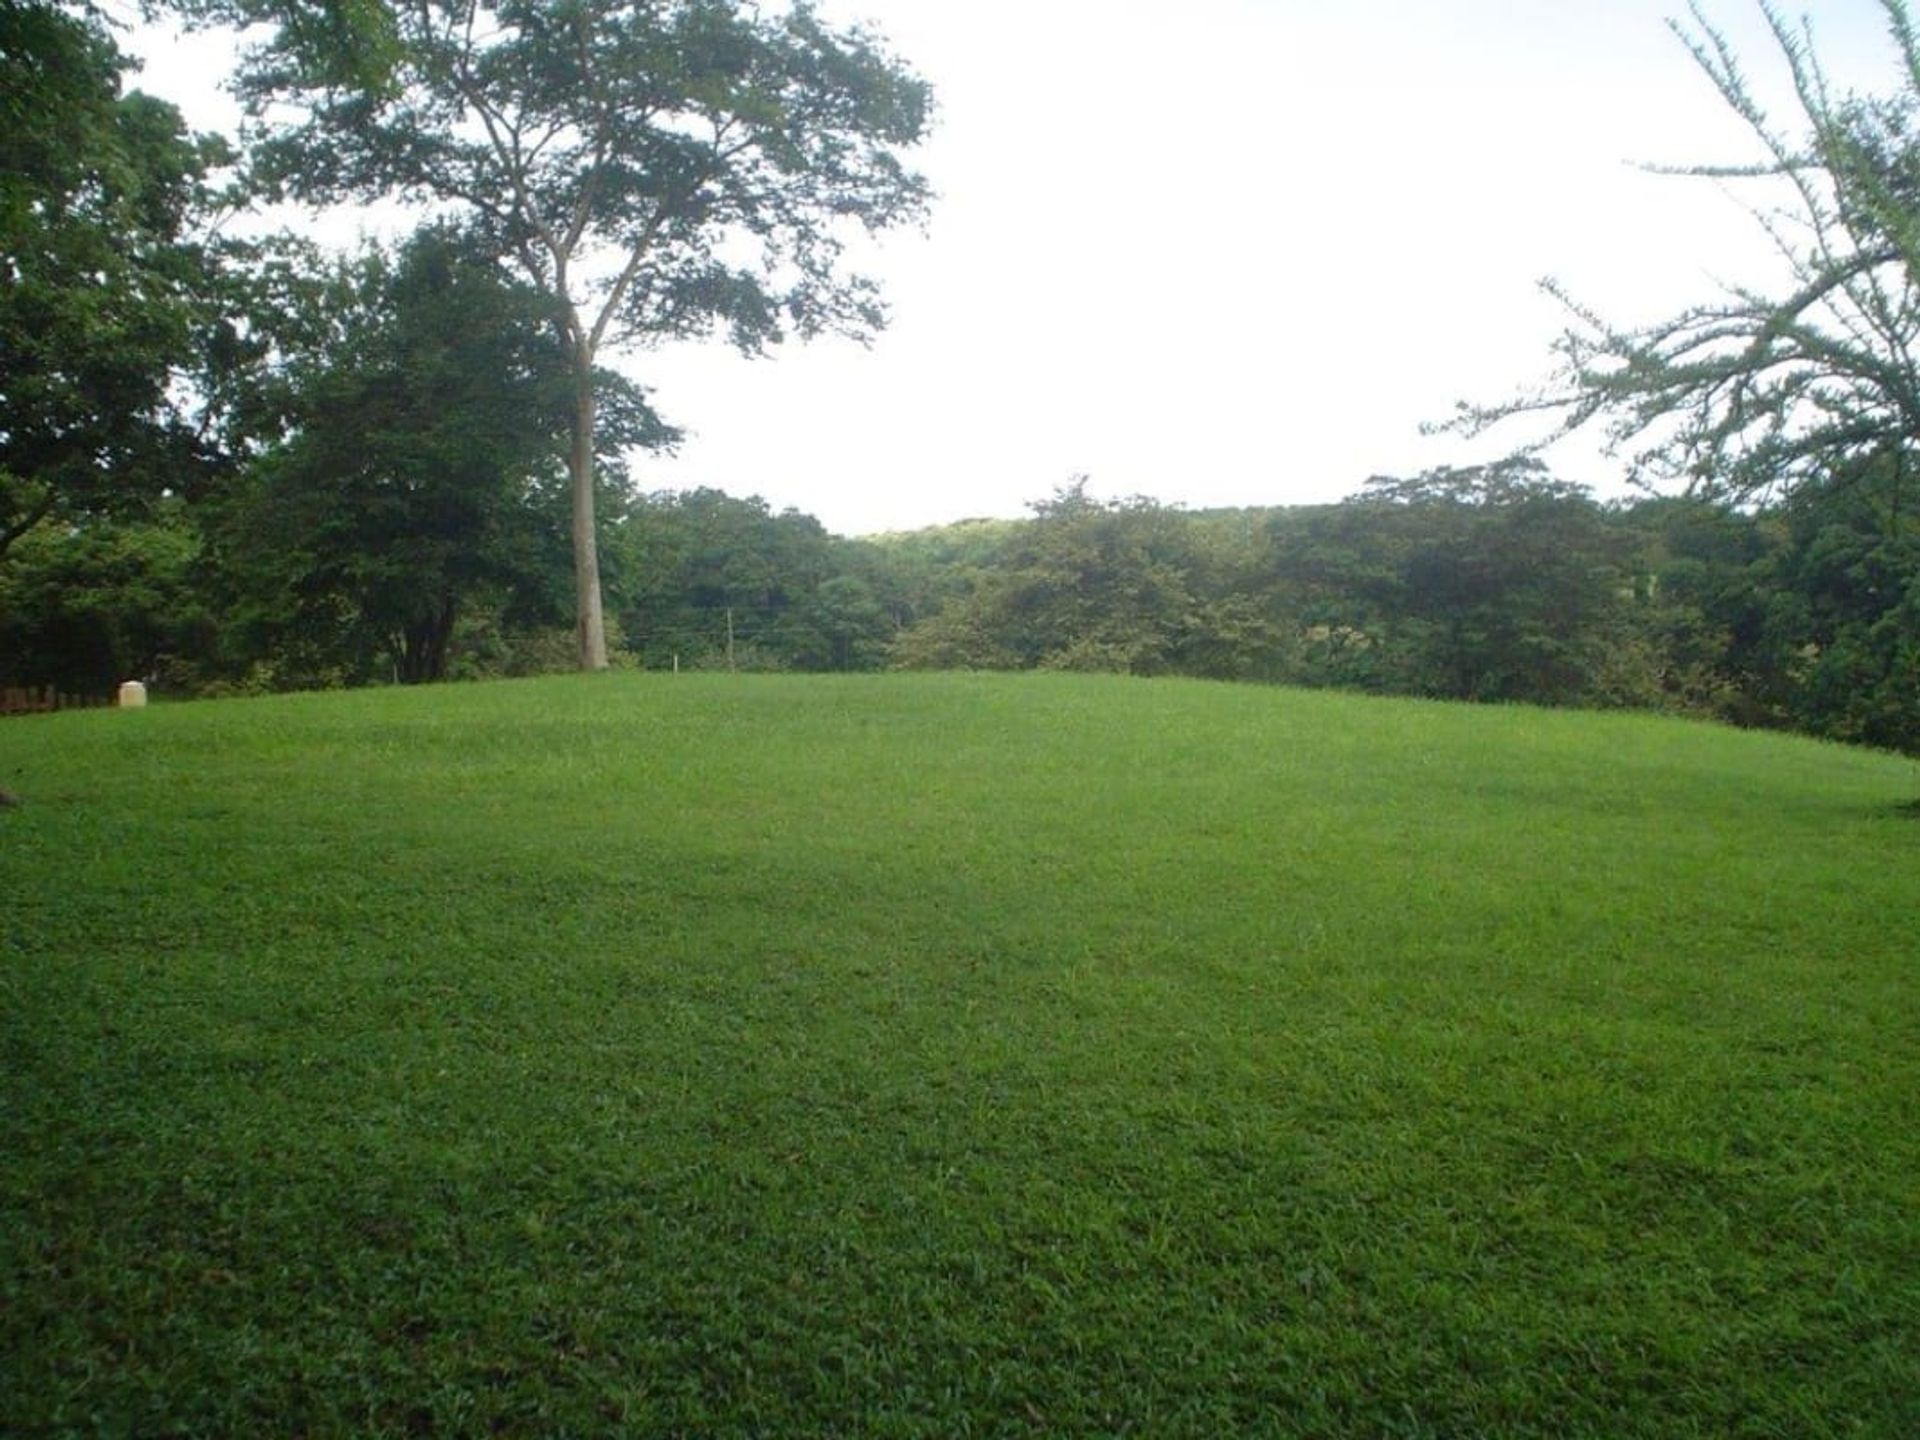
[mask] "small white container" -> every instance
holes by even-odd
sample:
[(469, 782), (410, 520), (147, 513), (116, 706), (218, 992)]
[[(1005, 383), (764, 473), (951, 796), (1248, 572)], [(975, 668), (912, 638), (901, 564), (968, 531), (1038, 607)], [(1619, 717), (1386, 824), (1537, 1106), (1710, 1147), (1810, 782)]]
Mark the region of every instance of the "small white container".
[(147, 690), (142, 682), (130, 680), (121, 684), (118, 689), (117, 704), (119, 708), (133, 708), (144, 707), (147, 703)]

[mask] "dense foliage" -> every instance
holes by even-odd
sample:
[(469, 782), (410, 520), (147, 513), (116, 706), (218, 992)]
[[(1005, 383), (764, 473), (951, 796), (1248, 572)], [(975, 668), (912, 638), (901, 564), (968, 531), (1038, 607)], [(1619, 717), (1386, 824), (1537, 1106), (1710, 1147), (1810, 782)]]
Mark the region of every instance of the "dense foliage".
[[(1567, 388), (1538, 402), (1615, 418), (1700, 482), (1690, 497), (1605, 504), (1529, 459), (1377, 480), (1340, 505), (1189, 513), (1145, 498), (1099, 499), (1075, 479), (1016, 521), (981, 520), (859, 542), (832, 536), (811, 516), (719, 492), (635, 494), (621, 456), (676, 439), (638, 387), (590, 363), (600, 343), (724, 327), (748, 350), (824, 328), (867, 330), (882, 319), (870, 288), (841, 266), (835, 226), (894, 224), (922, 213), (926, 187), (899, 159), (926, 125), (926, 88), (862, 30), (833, 31), (802, 6), (776, 20), (734, 5), (580, 6), (564, 36), (534, 7), (504, 7), (492, 38), (470, 38), (453, 0), (408, 10), (336, 0), (187, 0), (185, 12), (261, 23), (247, 93), (280, 104), (224, 197), (212, 179), (234, 156), (120, 82), (128, 64), (106, 24), (82, 5), (0, 3), (3, 269), (0, 292), (0, 681), (100, 692), (129, 676), (184, 694), (528, 673), (580, 661), (582, 477), (612, 663), (656, 669), (1048, 669), (1198, 676), (1484, 701), (1669, 709), (1920, 750), (1920, 559), (1904, 370), (1873, 358), (1874, 335), (1906, 354), (1912, 96), (1844, 103), (1827, 95), (1811, 53), (1783, 28), (1812, 138), (1799, 150), (1766, 127), (1712, 31), (1694, 49), (1732, 106), (1751, 121), (1815, 237), (1794, 309), (1748, 297), (1654, 333), (1569, 338)], [(206, 243), (221, 206), (246, 193), (330, 200), (398, 190), (460, 202), (409, 241), (339, 257), (289, 237)], [(546, 138), (520, 171), (487, 137), (487, 124)], [(767, 242), (751, 264), (724, 238), (744, 228)]]
[(192, 236), (196, 219), (212, 201), (206, 177), (227, 155), (220, 141), (189, 135), (176, 108), (146, 95), (121, 93), (119, 79), (126, 62), (97, 14), (16, 0), (0, 0), (0, 559), (39, 525), (138, 512), (169, 488), (184, 485), (205, 461), (195, 422), (173, 382), (198, 366), (218, 331), (208, 304), (214, 273), (211, 257)]
[[(1098, 500), (1078, 481), (1038, 504), (1026, 521), (983, 521), (858, 541), (830, 535), (812, 516), (709, 490), (620, 501), (607, 521), (608, 585), (617, 663), (653, 669), (1063, 669), (1256, 681), (1479, 701), (1658, 709), (1920, 752), (1920, 519), (1892, 469), (1877, 466), (1757, 510), (1696, 498), (1605, 505), (1529, 463), (1375, 481), (1343, 504), (1191, 513), (1146, 499)], [(411, 384), (380, 385), (376, 352), (311, 391), (312, 422), (214, 505), (174, 505), (151, 519), (36, 532), (0, 570), (0, 673), (76, 689), (140, 674), (184, 692), (521, 673), (569, 665), (566, 554), (554, 473), (515, 456), (506, 432), (419, 429), (418, 472), (379, 424), (459, 382), (458, 372), (416, 364)], [(383, 326), (377, 347), (406, 343), (404, 309)]]
[[(1258, 680), (1466, 700), (1663, 709), (1913, 750), (1920, 745), (1920, 519), (1900, 505), (1899, 476), (1882, 468), (1797, 492), (1790, 503), (1750, 510), (1698, 498), (1607, 505), (1526, 462), (1374, 482), (1343, 505), (1191, 514), (1143, 500), (1098, 503), (1076, 484), (1038, 506), (1032, 520), (1006, 527), (991, 550), (946, 558), (944, 598), (896, 636), (891, 661), (914, 668), (1061, 668)], [(926, 563), (926, 535), (883, 544), (902, 569)]]
[[(275, 379), (274, 441), (205, 509), (230, 607), (253, 632), (242, 648), (269, 658), (289, 677), (337, 673), (357, 680), (388, 672), (401, 681), (440, 680), (449, 672), (457, 620), (488, 604), (524, 622), (565, 623), (566, 504), (552, 455), (569, 434), (572, 376), (548, 333), (550, 306), (540, 294), (510, 281), (453, 233), (426, 229), (393, 257), (376, 252), (340, 269), (327, 306), (324, 342), (286, 352)], [(616, 375), (600, 375), (604, 441), (651, 446), (669, 437), (635, 387)]]

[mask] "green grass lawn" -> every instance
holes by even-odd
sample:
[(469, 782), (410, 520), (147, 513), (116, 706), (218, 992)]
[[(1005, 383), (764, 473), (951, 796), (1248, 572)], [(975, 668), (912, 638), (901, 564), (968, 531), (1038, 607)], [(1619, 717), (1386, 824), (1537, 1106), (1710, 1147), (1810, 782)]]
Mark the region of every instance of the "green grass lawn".
[(1454, 707), (1193, 683), (1058, 677), (783, 678), (625, 675), (32, 717), (1, 722), (0, 962), (0, 1433), (25, 1434), (1888, 1436), (1920, 1435), (1920, 815), (1920, 768), (1889, 756), (1648, 718)]

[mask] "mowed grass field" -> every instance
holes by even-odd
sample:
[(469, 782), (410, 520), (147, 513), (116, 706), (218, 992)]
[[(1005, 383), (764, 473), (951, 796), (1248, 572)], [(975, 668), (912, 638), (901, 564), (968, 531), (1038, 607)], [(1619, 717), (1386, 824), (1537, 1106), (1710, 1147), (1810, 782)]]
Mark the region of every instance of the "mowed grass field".
[(0, 1433), (26, 1435), (691, 1435), (1913, 1436), (1920, 1433), (1920, 819), (1920, 767), (1885, 755), (1655, 719), (1456, 707), (1192, 683), (1046, 677), (624, 676), (173, 706), (0, 722), (0, 980)]

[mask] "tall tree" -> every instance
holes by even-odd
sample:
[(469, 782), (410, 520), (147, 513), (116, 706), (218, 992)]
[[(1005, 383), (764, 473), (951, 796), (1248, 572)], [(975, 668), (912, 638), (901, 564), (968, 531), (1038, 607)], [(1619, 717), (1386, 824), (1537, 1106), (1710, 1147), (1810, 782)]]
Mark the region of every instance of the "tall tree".
[(1920, 442), (1920, 45), (1905, 0), (1881, 0), (1901, 79), (1894, 93), (1867, 97), (1839, 92), (1828, 82), (1807, 23), (1795, 27), (1764, 2), (1761, 7), (1791, 83), (1799, 115), (1790, 130), (1775, 125), (1757, 99), (1729, 42), (1693, 4), (1691, 24), (1674, 27), (1712, 84), (1758, 142), (1752, 163), (1688, 167), (1676, 173), (1763, 187), (1751, 213), (1782, 258), (1786, 281), (1774, 292), (1737, 288), (1655, 324), (1626, 329), (1611, 324), (1549, 282), (1546, 288), (1566, 304), (1572, 321), (1557, 345), (1558, 366), (1545, 387), (1506, 405), (1463, 408), (1454, 426), (1475, 433), (1515, 415), (1553, 413), (1564, 432), (1598, 422), (1647, 478), (1685, 479), (1700, 490), (1753, 499), (1846, 471), (1875, 456), (1902, 456)]
[(769, 15), (740, 0), (505, 0), (398, 0), (389, 6), (392, 67), (378, 84), (314, 64), (314, 48), (289, 24), (250, 58), (241, 86), (262, 118), (295, 101), (299, 119), (262, 126), (254, 170), (267, 192), (321, 203), (389, 195), (458, 206), (494, 248), (555, 302), (555, 329), (575, 383), (568, 461), (581, 666), (606, 665), (595, 511), (596, 365), (604, 347), (724, 331), (745, 352), (824, 331), (870, 336), (886, 319), (875, 285), (844, 263), (850, 227), (876, 231), (923, 217), (929, 188), (901, 159), (929, 126), (930, 90), (863, 28), (833, 29), (803, 1)]
[(226, 153), (217, 141), (189, 136), (175, 107), (138, 93), (121, 94), (121, 77), (129, 63), (95, 13), (27, 0), (0, 0), (0, 556), (42, 521), (135, 509), (183, 482), (199, 457), (196, 426), (182, 410), (175, 380), (194, 362), (206, 330), (210, 259), (191, 232), (209, 196), (205, 177)]
[[(571, 377), (549, 340), (547, 299), (524, 285), (510, 285), (489, 259), (472, 257), (452, 233), (429, 228), (391, 257), (377, 251), (346, 265), (322, 316), (302, 315), (294, 328), (323, 337), (313, 350), (287, 355), (278, 407), (285, 431), (212, 508), (220, 560), (279, 644), (291, 643), (349, 676), (374, 662), (403, 682), (435, 680), (445, 675), (456, 618), (477, 596), (493, 592), (540, 610), (550, 540), (561, 540), (548, 514), (559, 473), (553, 446), (567, 432)], [(671, 439), (631, 383), (603, 375), (595, 381), (609, 395), (607, 437), (625, 444), (656, 445)]]

